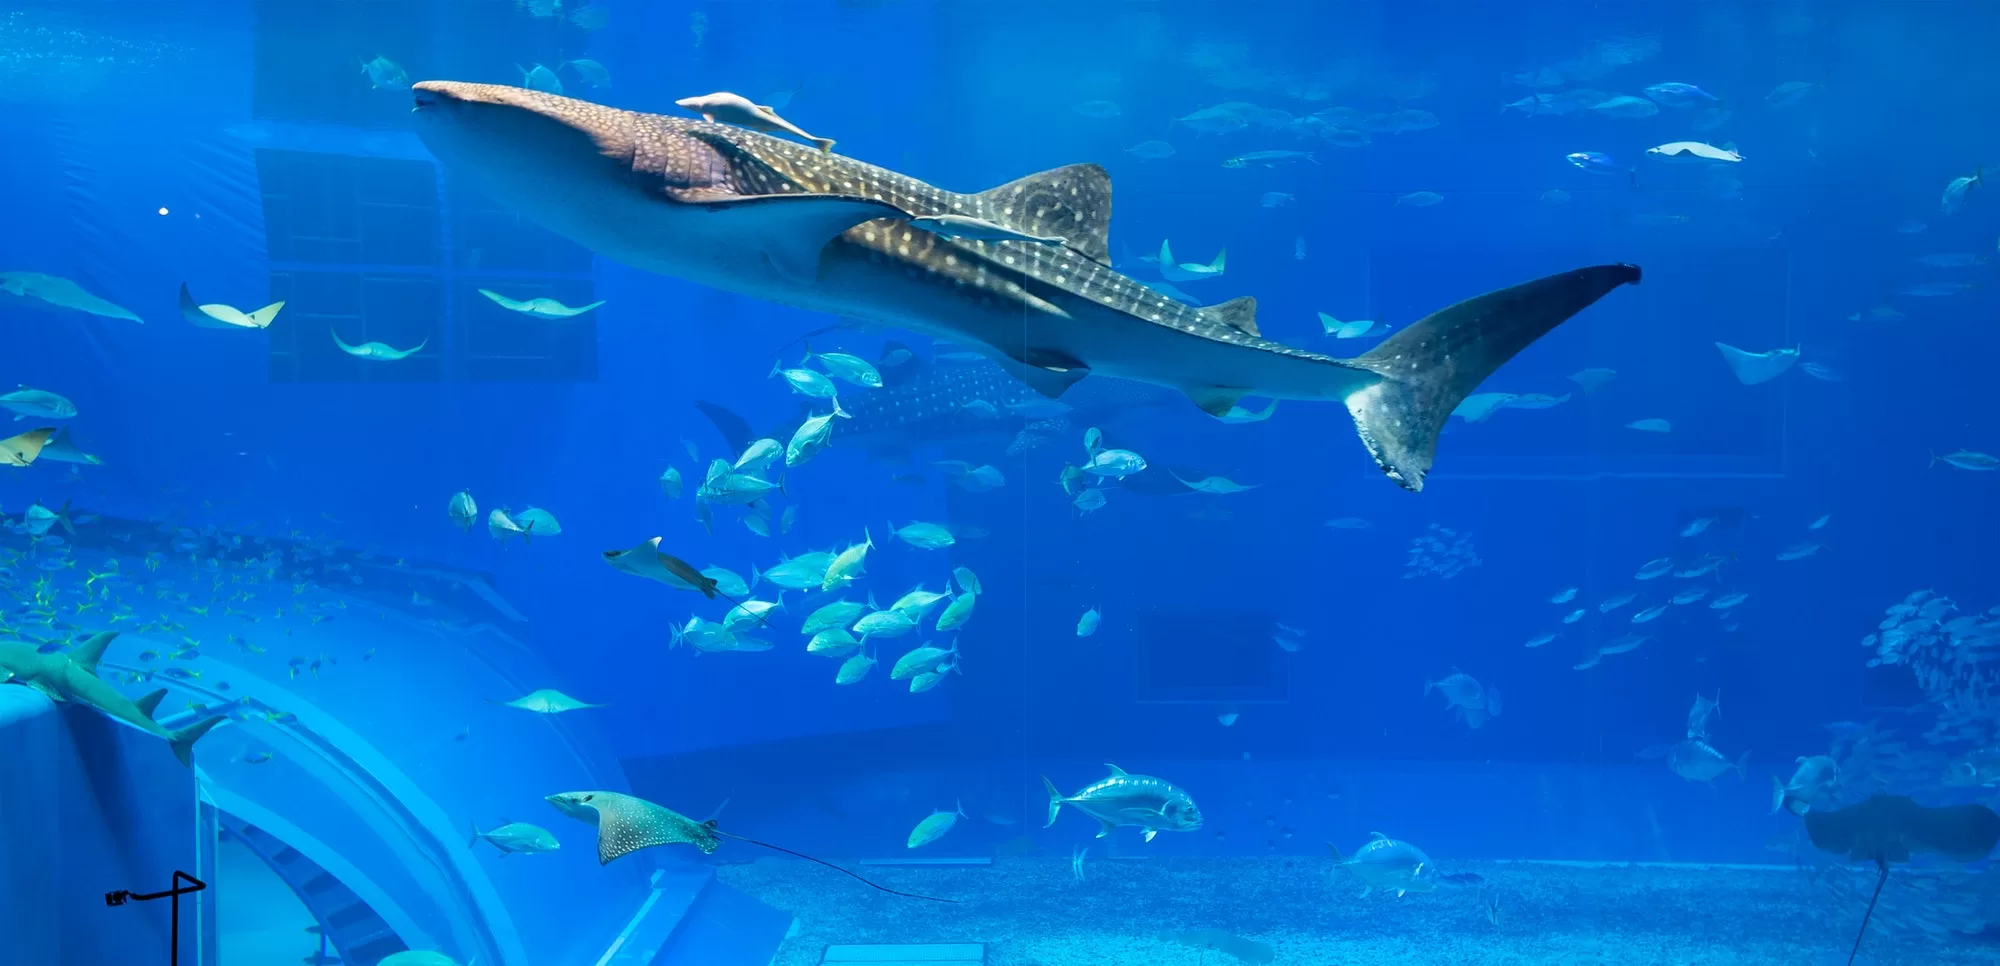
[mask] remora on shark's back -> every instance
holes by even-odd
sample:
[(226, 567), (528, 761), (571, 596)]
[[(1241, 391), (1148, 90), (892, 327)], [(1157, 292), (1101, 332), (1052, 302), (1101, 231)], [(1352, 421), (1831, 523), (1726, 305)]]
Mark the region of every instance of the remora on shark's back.
[[(1574, 270), (1469, 299), (1415, 322), (1359, 358), (1338, 359), (1261, 338), (1251, 297), (1199, 309), (1167, 298), (1109, 267), (1110, 182), (1104, 168), (1086, 163), (1041, 172), (974, 195), (950, 192), (893, 171), (728, 125), (624, 110), (513, 87), (428, 80), (414, 87), (419, 132), (436, 158), (512, 209), (557, 233), (626, 264), (790, 306), (912, 330), (978, 348), (1046, 396), (1055, 397), (1092, 372), (1180, 389), (1211, 414), (1227, 414), (1242, 396), (1343, 401), (1377, 465), (1404, 488), (1419, 490), (1431, 466), (1438, 433), (1455, 405), (1520, 349), (1620, 285), (1638, 282), (1640, 269), (1619, 263)], [(1025, 234), (1066, 239), (1062, 245), (944, 237), (909, 224), (909, 218), (941, 213), (982, 219)]]

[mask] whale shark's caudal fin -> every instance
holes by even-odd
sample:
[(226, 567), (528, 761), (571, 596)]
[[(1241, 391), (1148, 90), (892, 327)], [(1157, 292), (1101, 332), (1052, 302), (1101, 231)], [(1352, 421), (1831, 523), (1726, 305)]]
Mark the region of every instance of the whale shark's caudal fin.
[(216, 726), (229, 719), (219, 716), (205, 719), (194, 724), (173, 732), (170, 738), (170, 746), (176, 758), (186, 767), (192, 767), (192, 750), (195, 742)]
[(1614, 264), (1578, 269), (1477, 296), (1438, 311), (1404, 329), (1352, 362), (1377, 373), (1384, 378), (1347, 396), (1345, 402), (1372, 457), (1385, 474), (1407, 490), (1420, 491), (1434, 459), (1438, 435), (1453, 409), (1507, 360), (1547, 332), (1621, 285), (1639, 283), (1642, 273), (1636, 265)]

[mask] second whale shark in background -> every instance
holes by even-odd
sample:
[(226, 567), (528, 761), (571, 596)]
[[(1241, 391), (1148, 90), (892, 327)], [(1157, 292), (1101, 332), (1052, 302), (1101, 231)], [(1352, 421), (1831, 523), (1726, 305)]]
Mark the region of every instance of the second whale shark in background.
[[(1200, 309), (1173, 300), (1112, 269), (1108, 255), (1111, 180), (1097, 164), (1067, 165), (973, 194), (951, 192), (896, 172), (726, 124), (629, 111), (522, 88), (430, 80), (413, 88), (418, 131), (435, 158), (498, 201), (551, 231), (628, 265), (807, 310), (915, 331), (975, 348), (1051, 399), (1093, 372), (1178, 389), (1211, 414), (1227, 413), (1242, 396), (1343, 402), (1376, 464), (1403, 488), (1420, 491), (1433, 462), (1438, 434), (1454, 407), (1507, 359), (1614, 288), (1640, 280), (1637, 266), (1613, 263), (1570, 271), (1467, 299), (1413, 323), (1362, 356), (1344, 360), (1262, 339), (1249, 296)], [(1027, 235), (1065, 239), (1061, 245), (941, 236), (908, 223), (911, 218), (949, 214), (981, 219)]]

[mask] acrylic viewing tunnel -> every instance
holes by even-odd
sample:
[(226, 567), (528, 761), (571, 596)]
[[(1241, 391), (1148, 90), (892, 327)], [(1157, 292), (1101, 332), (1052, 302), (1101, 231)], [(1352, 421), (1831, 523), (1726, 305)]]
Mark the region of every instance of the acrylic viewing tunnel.
[[(481, 577), (392, 560), (207, 531), (194, 537), (104, 518), (85, 529), (73, 552), (103, 562), (96, 573), (146, 574), (150, 587), (228, 588), (243, 559), (320, 577), (283, 581), (279, 591), (239, 589), (238, 613), (180, 605), (171, 620), (128, 621), (97, 670), (131, 696), (165, 686), (156, 720), (171, 730), (220, 713), (230, 719), (196, 743), (192, 773), (176, 762), (164, 742), (70, 701), (59, 707), (31, 687), (0, 687), (0, 721), (10, 761), (0, 811), (8, 933), (24, 944), (19, 962), (146, 962), (165, 955), (168, 903), (106, 907), (103, 892), (163, 890), (177, 868), (211, 886), (182, 905), (182, 962), (214, 962), (225, 943), (233, 962), (297, 954), (323, 935), (329, 962), (367, 965), (402, 949), (446, 950), (463, 963), (696, 963), (718, 943), (776, 945), (791, 920), (711, 881), (711, 871), (660, 851), (600, 868), (587, 831), (541, 803), (552, 790), (626, 788), (622, 771), (600, 735), (577, 717), (535, 714), (498, 704), (548, 682), (550, 674), (522, 643), (520, 616)], [(549, 854), (510, 856), (470, 836), (506, 821), (530, 821), (553, 829), (568, 846)], [(158, 672), (160, 654), (202, 642), (174, 677)]]

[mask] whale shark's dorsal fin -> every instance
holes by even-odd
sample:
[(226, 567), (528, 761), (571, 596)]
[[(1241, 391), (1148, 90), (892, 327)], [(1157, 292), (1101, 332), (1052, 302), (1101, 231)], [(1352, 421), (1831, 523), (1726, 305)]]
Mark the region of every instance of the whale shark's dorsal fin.
[(97, 674), (97, 667), (110, 643), (119, 635), (117, 631), (96, 634), (82, 642), (70, 656), (72, 663), (93, 676)]
[(1250, 296), (1244, 296), (1203, 308), (1202, 312), (1218, 322), (1251, 336), (1261, 337), (1256, 320), (1256, 299)]
[(1074, 164), (1029, 175), (971, 196), (980, 217), (1030, 235), (1064, 237), (1066, 247), (1110, 268), (1108, 243), (1111, 208), (1111, 182), (1108, 172), (1097, 164)]

